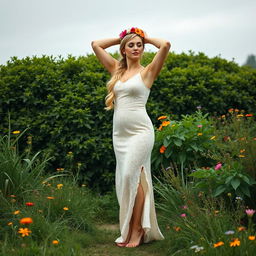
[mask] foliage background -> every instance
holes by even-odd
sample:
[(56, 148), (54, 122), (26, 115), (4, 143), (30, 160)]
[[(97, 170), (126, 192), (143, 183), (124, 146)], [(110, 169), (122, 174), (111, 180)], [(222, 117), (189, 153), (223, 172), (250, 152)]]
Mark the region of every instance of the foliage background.
[[(93, 54), (77, 58), (70, 55), (67, 59), (50, 56), (18, 58), (14, 57), (4, 65), (0, 65), (0, 130), (5, 135), (8, 131), (8, 111), (11, 115), (11, 130), (23, 130), (29, 127), (28, 136), (32, 136), (32, 145), (26, 144), (28, 139), (24, 136), (20, 148), (27, 146), (32, 153), (42, 151), (52, 157), (48, 171), (52, 172), (59, 168), (68, 169), (79, 175), (81, 182), (101, 192), (111, 189), (114, 184), (115, 166), (115, 159), (112, 144), (112, 111), (105, 111), (106, 82), (111, 77)], [(180, 54), (170, 53), (158, 78), (153, 85), (147, 105), (147, 112), (156, 128), (160, 124), (156, 117), (167, 114), (174, 120), (178, 118), (183, 114), (192, 114), (198, 105), (202, 106), (202, 112), (217, 116), (225, 113), (230, 108), (242, 109), (249, 113), (255, 113), (256, 97), (256, 71), (248, 66), (240, 67), (235, 63), (218, 57), (210, 58), (202, 53), (195, 54), (192, 50), (189, 54), (182, 53)], [(156, 53), (146, 52), (141, 63), (147, 66)], [(112, 56), (118, 58), (118, 52)]]

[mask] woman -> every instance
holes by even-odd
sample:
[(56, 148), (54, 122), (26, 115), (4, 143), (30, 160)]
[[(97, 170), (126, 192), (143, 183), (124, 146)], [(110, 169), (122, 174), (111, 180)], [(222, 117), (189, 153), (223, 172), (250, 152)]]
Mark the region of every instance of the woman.
[[(140, 28), (132, 28), (122, 32), (118, 38), (113, 38), (98, 40), (92, 42), (92, 47), (97, 57), (104, 66), (111, 74), (111, 79), (107, 84), (108, 94), (106, 97), (106, 110), (114, 109), (113, 120), (113, 143), (116, 160), (116, 168), (115, 172), (116, 184), (116, 191), (120, 209), (119, 214), (120, 228), (121, 236), (115, 240), (116, 244), (121, 247), (138, 247), (142, 242), (146, 243), (153, 240), (160, 240), (164, 238), (158, 226), (156, 217), (151, 172), (151, 153), (154, 143), (154, 129), (145, 107), (153, 82), (157, 77), (162, 67), (170, 49), (170, 42), (161, 39), (153, 38), (149, 38)], [(159, 49), (151, 63), (144, 67), (140, 63), (144, 48), (147, 43), (152, 44)], [(122, 58), (119, 62), (104, 50), (104, 49), (120, 43), (120, 53)]]

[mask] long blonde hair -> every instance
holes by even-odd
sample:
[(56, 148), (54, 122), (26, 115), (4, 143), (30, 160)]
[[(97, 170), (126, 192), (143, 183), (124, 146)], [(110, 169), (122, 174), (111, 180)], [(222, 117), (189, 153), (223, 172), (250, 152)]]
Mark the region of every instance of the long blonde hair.
[[(114, 98), (115, 100), (114, 87), (115, 83), (120, 79), (126, 70), (127, 68), (127, 62), (125, 54), (123, 54), (123, 49), (128, 41), (136, 36), (139, 36), (136, 34), (128, 34), (121, 40), (119, 49), (120, 51), (121, 57), (119, 61), (119, 65), (117, 69), (111, 78), (107, 83), (107, 89), (108, 93), (106, 97), (105, 98), (105, 105), (108, 106), (103, 109), (107, 110), (110, 110), (114, 108)], [(144, 49), (144, 38), (140, 38), (142, 39), (143, 47)]]

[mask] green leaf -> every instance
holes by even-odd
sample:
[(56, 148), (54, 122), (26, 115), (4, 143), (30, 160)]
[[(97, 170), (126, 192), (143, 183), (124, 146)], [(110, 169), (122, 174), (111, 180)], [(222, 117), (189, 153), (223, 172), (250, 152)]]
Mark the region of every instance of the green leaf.
[(187, 157), (185, 152), (181, 152), (179, 156), (180, 163), (184, 163), (185, 162)]
[(218, 186), (215, 190), (213, 194), (214, 197), (216, 197), (221, 194), (226, 190), (226, 186), (222, 185)]
[(182, 145), (182, 141), (178, 139), (174, 139), (174, 144), (179, 147)]
[(239, 187), (243, 194), (244, 194), (249, 197), (251, 197), (250, 194), (250, 192), (248, 186), (243, 183), (240, 187)]
[(166, 158), (168, 158), (172, 155), (173, 151), (173, 149), (170, 145), (169, 148), (168, 146), (164, 154)]
[(235, 178), (231, 180), (231, 184), (235, 191), (237, 189), (240, 184), (241, 183), (239, 179)]

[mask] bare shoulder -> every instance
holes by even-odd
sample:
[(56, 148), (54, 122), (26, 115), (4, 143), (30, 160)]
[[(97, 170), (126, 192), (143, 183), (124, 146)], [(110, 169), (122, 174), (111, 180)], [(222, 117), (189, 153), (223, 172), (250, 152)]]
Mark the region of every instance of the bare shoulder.
[(153, 74), (150, 69), (150, 65), (147, 65), (141, 72), (141, 77), (145, 85), (149, 88), (151, 88), (155, 79)]

